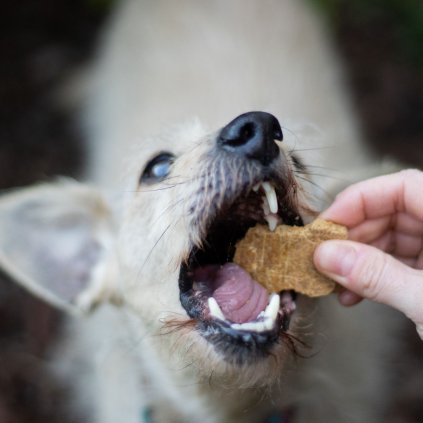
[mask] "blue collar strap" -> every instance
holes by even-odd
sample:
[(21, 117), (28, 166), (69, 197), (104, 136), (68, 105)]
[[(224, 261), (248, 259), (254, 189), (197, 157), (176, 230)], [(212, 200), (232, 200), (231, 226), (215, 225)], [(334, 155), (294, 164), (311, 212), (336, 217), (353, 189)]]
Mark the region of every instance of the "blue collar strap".
[(289, 423), (292, 421), (293, 413), (292, 409), (288, 409), (283, 411), (274, 413), (267, 418), (264, 422), (265, 423)]
[(150, 407), (146, 407), (141, 410), (140, 421), (140, 423), (152, 423), (152, 410)]

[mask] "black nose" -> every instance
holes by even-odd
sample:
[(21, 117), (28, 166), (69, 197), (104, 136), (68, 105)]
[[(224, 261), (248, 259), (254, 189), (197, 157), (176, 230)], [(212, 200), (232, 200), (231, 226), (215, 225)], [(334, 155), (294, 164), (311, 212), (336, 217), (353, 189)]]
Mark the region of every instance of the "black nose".
[(255, 112), (250, 112), (240, 115), (223, 128), (220, 133), (217, 141), (219, 146), (227, 151), (252, 159), (259, 161), (264, 165), (268, 165), (278, 156), (280, 152), (275, 140), (282, 141), (283, 137), (281, 126), (278, 121), (273, 115), (263, 112), (257, 111)]

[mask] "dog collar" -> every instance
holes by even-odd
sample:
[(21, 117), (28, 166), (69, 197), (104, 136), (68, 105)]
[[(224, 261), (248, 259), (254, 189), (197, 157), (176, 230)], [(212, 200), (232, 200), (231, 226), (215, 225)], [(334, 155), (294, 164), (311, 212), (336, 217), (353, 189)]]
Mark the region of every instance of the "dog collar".
[(140, 417), (140, 423), (152, 423), (152, 411), (151, 407), (145, 407), (141, 410)]
[(273, 414), (266, 419), (264, 423), (290, 423), (292, 420), (293, 415), (293, 411), (290, 409), (282, 411), (278, 412), (277, 412)]

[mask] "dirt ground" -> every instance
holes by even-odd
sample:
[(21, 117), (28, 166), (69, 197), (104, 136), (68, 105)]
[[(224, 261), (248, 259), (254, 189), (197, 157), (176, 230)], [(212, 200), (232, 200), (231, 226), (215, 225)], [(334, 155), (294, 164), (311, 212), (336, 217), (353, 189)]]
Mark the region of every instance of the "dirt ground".
[[(83, 166), (84, 141), (76, 125), (72, 111), (59, 109), (55, 101), (55, 91), (69, 74), (88, 59), (92, 53), (98, 32), (107, 14), (107, 7), (99, 0), (74, 0), (70, 3), (51, 0), (19, 0), (19, 2), (4, 1), (0, 18), (0, 190), (50, 178), (55, 175), (77, 175)], [(381, 13), (371, 20), (360, 21), (345, 4), (338, 18), (339, 22), (334, 31), (354, 95), (355, 105), (362, 119), (363, 127), (373, 149), (381, 156), (390, 154), (413, 166), (423, 167), (423, 86), (422, 69), (412, 63), (397, 45), (395, 20)], [(67, 386), (58, 385), (50, 373), (48, 349), (60, 329), (62, 315), (24, 292), (0, 274), (0, 423), (74, 423), (82, 421), (65, 409)], [(411, 324), (403, 335), (407, 341), (407, 349), (393, 366), (397, 366), (401, 372), (393, 382), (398, 385), (398, 392), (386, 421), (392, 423), (423, 423), (423, 344), (419, 342)]]

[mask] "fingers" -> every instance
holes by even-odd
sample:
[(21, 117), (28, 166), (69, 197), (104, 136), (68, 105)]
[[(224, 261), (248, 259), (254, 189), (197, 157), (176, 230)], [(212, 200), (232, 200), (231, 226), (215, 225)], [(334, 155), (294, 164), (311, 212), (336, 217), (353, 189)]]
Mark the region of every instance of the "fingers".
[(423, 220), (423, 197), (415, 195), (423, 184), (423, 173), (416, 170), (409, 170), (371, 179), (353, 185), (348, 188), (338, 195), (333, 204), (322, 214), (322, 218), (334, 221), (345, 225), (350, 228), (355, 227), (364, 221), (371, 220), (388, 216), (401, 212), (405, 212), (420, 220)]
[(338, 298), (341, 304), (348, 307), (348, 306), (352, 306), (357, 304), (363, 300), (363, 297), (362, 297), (354, 292), (351, 291), (346, 289), (344, 289), (338, 294)]
[(350, 241), (326, 241), (317, 248), (314, 255), (314, 261), (317, 269), (342, 285), (342, 286), (360, 296), (389, 305), (403, 312), (416, 323), (423, 322), (423, 273), (410, 268), (374, 247)]
[[(354, 241), (328, 241), (321, 244), (315, 251), (314, 260), (317, 269), (342, 285), (345, 289), (338, 294), (340, 302), (345, 305), (353, 305), (361, 301), (363, 297), (391, 306), (403, 312), (416, 323), (418, 335), (423, 339), (423, 271), (409, 267), (423, 268), (423, 196), (418, 195), (423, 184), (423, 172), (415, 170), (409, 170), (372, 179), (351, 186), (337, 196), (335, 201), (320, 217), (345, 225), (349, 228), (349, 238)], [(361, 241), (371, 245), (354, 242)], [(394, 255), (387, 255), (384, 250)]]

